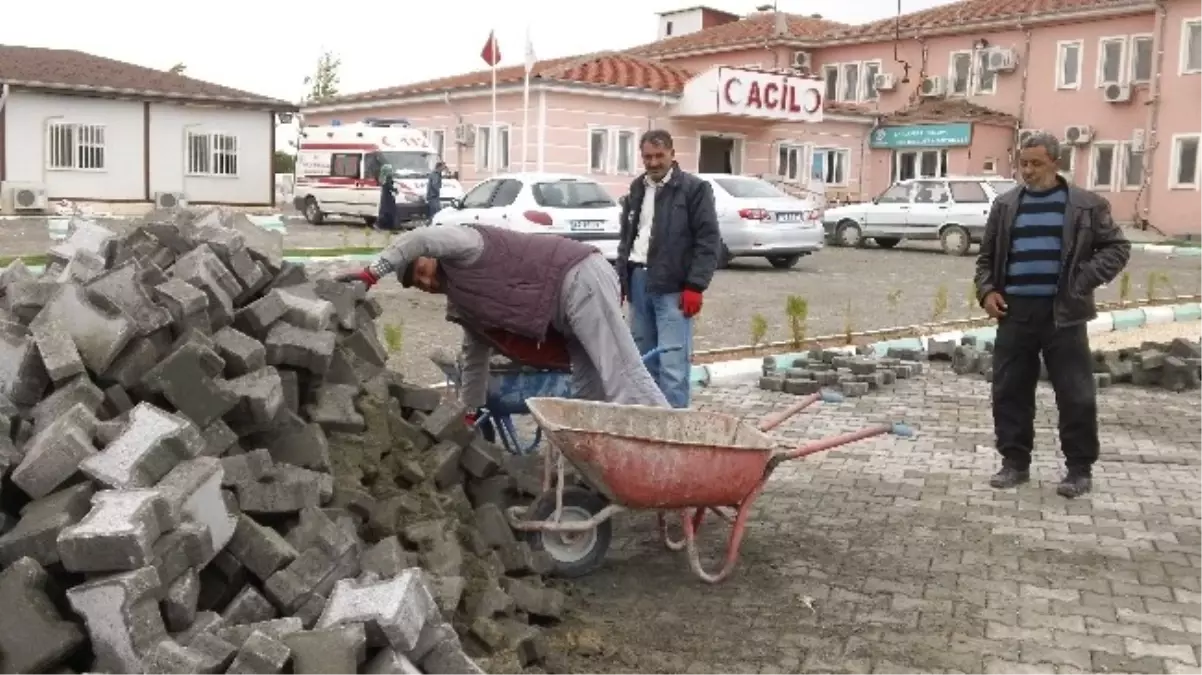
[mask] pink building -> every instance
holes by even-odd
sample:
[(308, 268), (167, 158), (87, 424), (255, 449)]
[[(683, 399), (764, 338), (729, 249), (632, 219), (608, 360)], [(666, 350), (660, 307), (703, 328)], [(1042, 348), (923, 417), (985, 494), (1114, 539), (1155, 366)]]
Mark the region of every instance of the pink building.
[(1169, 235), (1202, 234), (1198, 161), (1202, 91), (1202, 15), (1196, 0), (968, 0), (855, 27), (812, 17), (766, 12), (741, 17), (701, 7), (660, 15), (658, 41), (634, 49), (538, 62), (532, 73), (529, 109), (523, 107), (523, 66), (498, 69), (497, 126), (491, 126), (491, 79), (488, 70), (342, 97), (305, 110), (306, 123), (351, 122), (367, 117), (402, 117), (428, 133), (447, 161), (469, 185), (500, 171), (531, 170), (591, 174), (618, 195), (641, 169), (635, 139), (648, 128), (667, 128), (676, 137), (678, 160), (688, 170), (750, 174), (796, 180), (812, 167), (826, 178), (828, 194), (855, 200), (869, 200), (898, 178), (955, 174), (1012, 173), (1019, 139), (1026, 130), (1048, 130), (1063, 138), (1062, 169), (1074, 182), (1107, 196), (1120, 223), (1146, 223)]

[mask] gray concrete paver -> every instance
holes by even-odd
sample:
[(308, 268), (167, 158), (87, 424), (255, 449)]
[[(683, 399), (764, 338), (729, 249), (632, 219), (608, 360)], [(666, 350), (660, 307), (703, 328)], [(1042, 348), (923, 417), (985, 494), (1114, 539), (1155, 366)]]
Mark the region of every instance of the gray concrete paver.
[[(571, 619), (557, 635), (593, 630), (605, 640), (605, 658), (570, 658), (574, 670), (668, 672), (676, 670), (736, 672), (1197, 672), (1199, 652), (1199, 461), (1199, 397), (1123, 387), (1100, 391), (1104, 444), (1092, 495), (1070, 502), (1053, 493), (1061, 471), (1051, 390), (1040, 385), (1033, 483), (1012, 491), (994, 491), (985, 482), (995, 468), (987, 383), (956, 377), (939, 365), (920, 378), (899, 383), (892, 395), (873, 395), (804, 413), (779, 430), (779, 437), (795, 443), (902, 417), (920, 429), (917, 439), (878, 438), (781, 466), (756, 504), (735, 576), (721, 586), (707, 586), (691, 576), (684, 560), (658, 544), (651, 514), (629, 514), (615, 522), (615, 543), (604, 568), (568, 586), (577, 599)], [(754, 418), (785, 405), (792, 397), (746, 386), (706, 390), (698, 396), (701, 407)], [(702, 559), (716, 560), (725, 542), (726, 527), (710, 522)]]

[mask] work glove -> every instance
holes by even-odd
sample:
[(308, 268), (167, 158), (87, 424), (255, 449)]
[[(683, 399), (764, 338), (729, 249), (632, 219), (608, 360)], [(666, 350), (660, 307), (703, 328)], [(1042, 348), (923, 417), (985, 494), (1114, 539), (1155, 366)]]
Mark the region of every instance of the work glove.
[(687, 318), (691, 318), (701, 311), (703, 303), (702, 293), (695, 290), (686, 288), (681, 292), (679, 305), (683, 315)]
[(373, 287), (379, 280), (370, 268), (363, 268), (359, 270), (348, 271), (338, 274), (335, 278), (336, 281), (347, 283), (357, 281), (362, 282), (368, 290)]

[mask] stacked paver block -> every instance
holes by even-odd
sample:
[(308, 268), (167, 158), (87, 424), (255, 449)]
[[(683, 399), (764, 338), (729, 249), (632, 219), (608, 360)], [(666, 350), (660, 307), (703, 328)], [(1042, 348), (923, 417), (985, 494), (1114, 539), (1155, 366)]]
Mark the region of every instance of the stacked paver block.
[(790, 364), (779, 364), (777, 358), (766, 358), (760, 383), (762, 389), (800, 395), (816, 394), (823, 390), (836, 391), (848, 397), (860, 397), (875, 391), (890, 387), (899, 379), (906, 379), (920, 375), (922, 371), (922, 363), (915, 359), (904, 359), (897, 355), (891, 354), (881, 357), (865, 353), (850, 354), (835, 350), (813, 350), (802, 357), (793, 359)]
[(0, 666), (5, 672), (296, 673), (339, 672), (412, 673), (520, 672), (548, 656), (537, 625), (563, 617), (564, 595), (541, 581), (551, 561), (510, 530), (502, 509), (540, 492), (539, 470), (485, 442), (464, 422), (464, 408), (387, 370), (375, 323), (380, 311), (361, 286), (309, 278), (304, 268), (283, 261), (281, 242), (227, 212), (216, 210), (147, 222), (119, 235), (97, 225), (82, 226), (52, 251), (45, 273), (35, 275), (19, 261), (0, 272), (0, 603)]

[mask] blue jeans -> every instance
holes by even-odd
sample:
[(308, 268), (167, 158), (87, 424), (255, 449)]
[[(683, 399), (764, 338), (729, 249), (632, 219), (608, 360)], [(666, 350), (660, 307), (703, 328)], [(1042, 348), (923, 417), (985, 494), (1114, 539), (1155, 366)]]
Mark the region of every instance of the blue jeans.
[(692, 319), (684, 316), (679, 306), (681, 294), (649, 294), (646, 289), (647, 276), (645, 268), (636, 267), (631, 270), (628, 300), (632, 317), (631, 328), (635, 343), (642, 355), (656, 348), (680, 347), (679, 350), (668, 352), (651, 359), (647, 364), (648, 370), (671, 406), (675, 408), (688, 408), (690, 401), (690, 381), (692, 342)]

